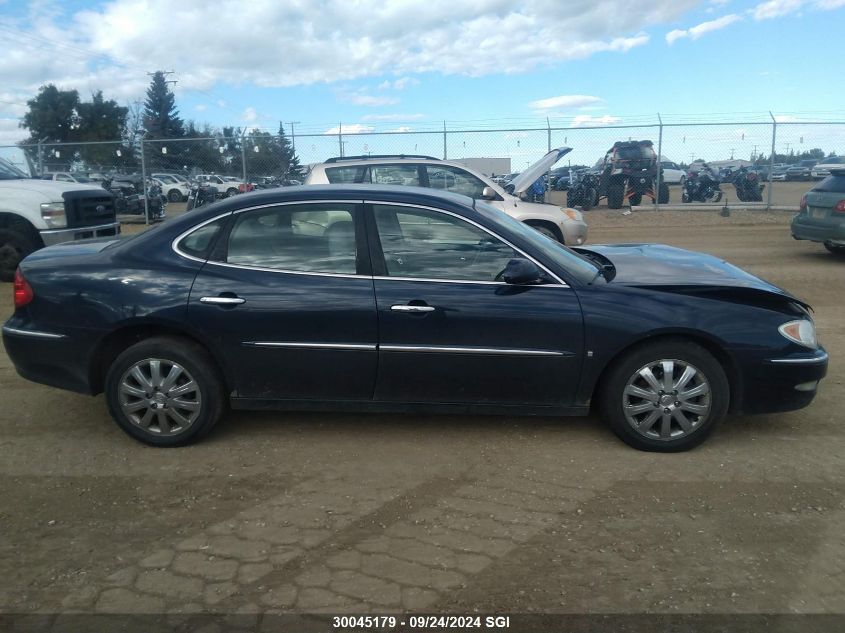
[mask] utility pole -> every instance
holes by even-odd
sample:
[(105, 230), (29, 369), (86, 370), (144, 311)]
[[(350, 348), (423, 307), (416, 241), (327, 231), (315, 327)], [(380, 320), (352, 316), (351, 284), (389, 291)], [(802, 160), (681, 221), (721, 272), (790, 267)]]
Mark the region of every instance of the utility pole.
[(298, 121), (291, 121), (286, 123), (290, 126), (291, 132), (292, 151), (295, 155), (296, 150), (295, 141), (295, 125), (301, 123)]
[(730, 151), (731, 152), (730, 159), (733, 160), (734, 158), (734, 156), (735, 148), (731, 148)]
[[(149, 76), (153, 76), (159, 72), (163, 75), (166, 76), (171, 74), (175, 74), (175, 71), (172, 70), (168, 71), (161, 71), (147, 72), (146, 74)], [(165, 80), (165, 84), (174, 84), (178, 83), (178, 80)]]

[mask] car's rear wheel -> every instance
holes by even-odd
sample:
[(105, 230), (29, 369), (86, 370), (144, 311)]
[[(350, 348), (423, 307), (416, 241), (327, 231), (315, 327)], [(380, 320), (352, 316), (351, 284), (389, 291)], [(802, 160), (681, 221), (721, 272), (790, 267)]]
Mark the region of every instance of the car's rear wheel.
[(718, 423), (726, 414), (729, 402), (729, 385), (724, 371), (719, 363), (707, 350), (692, 342), (680, 340), (665, 340), (636, 348), (617, 362), (609, 372), (601, 389), (600, 402), (602, 416), (621, 439), (631, 446), (641, 450), (659, 452), (676, 452), (690, 449), (704, 441)]
[(173, 189), (169, 191), (167, 198), (171, 202), (181, 202), (183, 198), (182, 194), (178, 189)]
[(841, 256), (845, 256), (845, 246), (839, 245), (834, 244), (830, 242), (825, 242), (824, 247), (831, 253), (835, 255)]
[(14, 227), (10, 228), (0, 228), (0, 281), (9, 282), (13, 281), (15, 272), (21, 260), (32, 252), (36, 250), (38, 246), (24, 231)]
[(105, 393), (110, 413), (119, 426), (132, 437), (150, 445), (166, 447), (183, 445), (193, 442), (209, 432), (220, 418), (224, 408), (224, 395), (221, 381), (216, 372), (213, 359), (198, 344), (178, 338), (158, 337), (139, 342), (122, 352), (113, 362), (106, 377)]
[(226, 190), (226, 197), (230, 197), (234, 196), (238, 194), (238, 189), (234, 188), (230, 188)]

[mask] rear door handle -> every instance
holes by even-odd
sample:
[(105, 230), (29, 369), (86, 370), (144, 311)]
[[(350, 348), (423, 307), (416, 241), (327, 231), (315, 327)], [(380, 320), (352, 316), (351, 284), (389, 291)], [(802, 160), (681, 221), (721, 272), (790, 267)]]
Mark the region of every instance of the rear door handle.
[(426, 305), (411, 305), (400, 304), (396, 305), (391, 305), (391, 311), (413, 313), (424, 313), (431, 312), (435, 311), (435, 307)]
[(227, 306), (232, 305), (237, 305), (245, 303), (246, 300), (242, 298), (233, 296), (218, 296), (216, 297), (202, 297), (200, 300), (201, 303)]

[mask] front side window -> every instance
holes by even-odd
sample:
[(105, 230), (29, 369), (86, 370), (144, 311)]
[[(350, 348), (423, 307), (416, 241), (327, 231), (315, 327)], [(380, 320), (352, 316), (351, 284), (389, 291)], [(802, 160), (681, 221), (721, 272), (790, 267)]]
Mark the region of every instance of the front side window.
[(489, 233), (461, 219), (444, 213), (423, 209), (385, 205), (374, 205), (373, 209), (388, 276), (417, 278), (477, 281), (499, 281), (498, 277), (513, 257), (521, 257), (514, 249)]
[(252, 210), (238, 214), (228, 240), (226, 262), (231, 264), (288, 271), (345, 274), (356, 274), (357, 250), (355, 236), (353, 204), (325, 204), (288, 205)]
[(480, 198), (486, 185), (483, 181), (466, 171), (452, 166), (444, 165), (426, 165), (429, 184), (431, 188), (443, 190), (465, 195), (474, 198)]

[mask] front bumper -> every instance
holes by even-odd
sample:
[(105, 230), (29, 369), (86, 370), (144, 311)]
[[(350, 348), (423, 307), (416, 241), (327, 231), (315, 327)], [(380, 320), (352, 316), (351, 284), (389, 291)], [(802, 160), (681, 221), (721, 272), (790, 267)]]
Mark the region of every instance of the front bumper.
[(81, 227), (77, 227), (65, 229), (45, 230), (40, 231), (41, 238), (45, 246), (49, 246), (65, 242), (100, 237), (115, 236), (120, 233), (120, 222), (114, 222), (112, 223), (94, 226)]
[(827, 220), (813, 220), (804, 214), (800, 214), (793, 219), (791, 226), (791, 232), (794, 239), (801, 240), (807, 240), (817, 242), (824, 242), (845, 243), (845, 220), (838, 223)]
[(587, 224), (582, 220), (574, 220), (569, 219), (560, 223), (559, 227), (563, 236), (564, 244), (568, 246), (578, 246), (583, 244), (587, 241), (588, 229)]
[(751, 372), (747, 372), (740, 412), (749, 414), (782, 412), (800, 409), (809, 405), (816, 395), (819, 381), (826, 376), (828, 365), (828, 354), (822, 347), (816, 351), (766, 359)]

